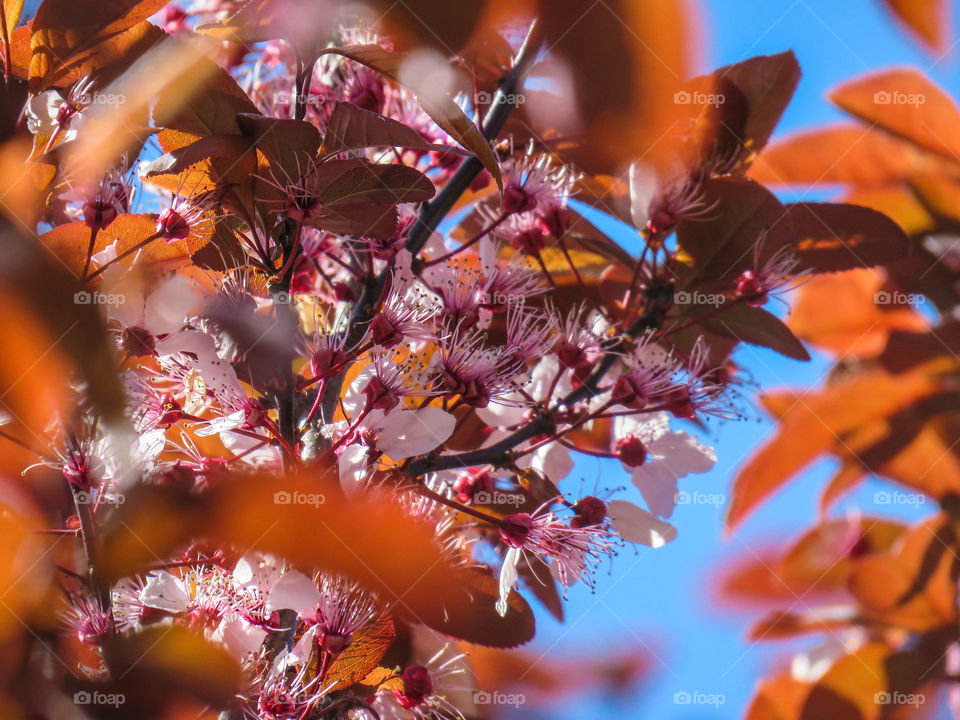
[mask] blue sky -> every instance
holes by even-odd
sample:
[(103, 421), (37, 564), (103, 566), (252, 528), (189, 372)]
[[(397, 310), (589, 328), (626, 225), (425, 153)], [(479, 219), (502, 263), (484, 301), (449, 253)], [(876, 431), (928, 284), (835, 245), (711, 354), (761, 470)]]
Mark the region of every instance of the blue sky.
[[(754, 614), (715, 608), (711, 579), (730, 559), (796, 536), (815, 519), (817, 494), (834, 468), (829, 460), (820, 462), (778, 494), (731, 539), (722, 538), (723, 506), (689, 505), (678, 507), (672, 518), (679, 530), (678, 540), (657, 551), (626, 552), (614, 561), (611, 574), (599, 574), (596, 595), (582, 587), (572, 589), (563, 626), (541, 612), (535, 649), (575, 657), (578, 652), (602, 653), (609, 648), (639, 644), (651, 653), (653, 671), (642, 689), (617, 705), (591, 698), (545, 710), (522, 709), (515, 717), (576, 718), (610, 716), (642, 717), (648, 720), (689, 719), (725, 720), (742, 717), (757, 680), (786, 657), (786, 645), (775, 642), (749, 646), (744, 635)], [(703, 32), (702, 71), (757, 55), (793, 49), (804, 72), (800, 84), (775, 136), (845, 119), (825, 98), (829, 89), (843, 81), (890, 66), (914, 66), (926, 72), (953, 95), (960, 94), (956, 50), (938, 59), (904, 34), (878, 0), (706, 0), (701, 3)], [(765, 418), (713, 426), (707, 439), (717, 450), (720, 459), (712, 472), (680, 481), (682, 490), (727, 494), (737, 468), (770, 433), (771, 425)], [(809, 363), (794, 362), (767, 351), (747, 347), (738, 351), (738, 361), (749, 368), (762, 388), (819, 385), (830, 363), (819, 354)], [(933, 507), (875, 507), (873, 494), (886, 485), (873, 479), (837, 508), (837, 514), (852, 506), (905, 518), (926, 515)], [(624, 481), (619, 465), (593, 459), (581, 461), (574, 472), (591, 487), (598, 476), (602, 486), (615, 487)], [(677, 692), (724, 695), (723, 704), (684, 705), (673, 702)], [(803, 192), (785, 191), (783, 200), (800, 200)], [(806, 198), (824, 197), (824, 189)]]

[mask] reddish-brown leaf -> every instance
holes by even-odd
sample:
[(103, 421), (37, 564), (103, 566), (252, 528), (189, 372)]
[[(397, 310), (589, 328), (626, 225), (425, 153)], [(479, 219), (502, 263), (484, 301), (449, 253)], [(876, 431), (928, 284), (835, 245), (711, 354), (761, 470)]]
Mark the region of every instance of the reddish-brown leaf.
[(820, 273), (889, 264), (905, 256), (910, 248), (910, 240), (898, 225), (884, 215), (868, 208), (836, 203), (793, 203), (786, 206), (798, 235), (794, 251), (802, 269)]

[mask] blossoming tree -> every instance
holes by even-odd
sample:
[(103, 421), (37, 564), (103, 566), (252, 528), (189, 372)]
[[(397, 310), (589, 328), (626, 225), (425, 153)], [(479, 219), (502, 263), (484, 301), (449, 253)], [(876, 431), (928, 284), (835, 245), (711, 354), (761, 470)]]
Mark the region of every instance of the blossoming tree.
[[(687, 24), (681, 3), (651, 0), (584, 9), (573, 3), (344, 3), (270, 0), (169, 5), (161, 0), (43, 0), (30, 22), (20, 20), (22, 2), (0, 4), (4, 68), (2, 321), (3, 472), (0, 639), (7, 678), (0, 702), (30, 717), (194, 717), (199, 712), (230, 718), (460, 718), (491, 711), (470, 669), (534, 637), (533, 597), (559, 619), (568, 587), (593, 583), (598, 565), (634, 544), (660, 548), (678, 534), (670, 522), (679, 481), (712, 468), (717, 455), (692, 434), (708, 420), (735, 419), (748, 399), (731, 351), (743, 341), (804, 360), (804, 346), (766, 305), (805, 276), (896, 262), (910, 246), (905, 232), (874, 209), (849, 204), (783, 203), (746, 173), (772, 132), (801, 75), (792, 53), (755, 58), (687, 80)], [(618, 460), (623, 471), (586, 492), (573, 467), (584, 454)], [(633, 226), (617, 243), (597, 227), (602, 214)]]

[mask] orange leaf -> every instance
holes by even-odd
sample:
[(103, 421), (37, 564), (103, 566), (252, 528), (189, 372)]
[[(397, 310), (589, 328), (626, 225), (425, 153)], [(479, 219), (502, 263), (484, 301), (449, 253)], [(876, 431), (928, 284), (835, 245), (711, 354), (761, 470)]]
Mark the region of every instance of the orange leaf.
[(875, 303), (884, 279), (875, 271), (863, 269), (836, 274), (814, 276), (799, 289), (787, 324), (798, 337), (839, 357), (857, 358), (874, 356), (882, 352), (892, 329), (921, 330), (926, 326), (923, 320), (913, 309), (885, 309)]
[(838, 125), (793, 134), (766, 147), (750, 169), (749, 176), (759, 182), (772, 185), (809, 185), (834, 182), (861, 185), (879, 185), (901, 180), (915, 173), (933, 171), (949, 168), (956, 174), (959, 169), (937, 156), (872, 128), (859, 125)]
[(830, 93), (830, 99), (842, 109), (896, 136), (955, 162), (960, 162), (960, 110), (950, 96), (920, 72), (912, 69), (894, 69), (874, 74), (841, 85)]
[(388, 614), (384, 613), (374, 622), (364, 627), (355, 633), (351, 643), (339, 654), (331, 665), (325, 678), (326, 683), (337, 682), (336, 688), (341, 690), (365, 679), (378, 665), (395, 636), (393, 623)]
[(956, 539), (948, 520), (942, 516), (936, 516), (909, 529), (889, 553), (871, 554), (859, 560), (851, 572), (849, 588), (858, 601), (865, 615), (879, 621), (896, 625), (920, 632), (940, 627), (956, 621), (957, 593), (955, 571), (956, 557), (951, 547), (955, 545)]
[(783, 416), (776, 435), (761, 448), (742, 469), (733, 484), (732, 497), (726, 520), (730, 532), (757, 506), (821, 454), (827, 452), (838, 442), (839, 436), (873, 420), (887, 417), (935, 391), (939, 384), (922, 369), (894, 377), (883, 373), (866, 374), (844, 383), (828, 387), (822, 391), (801, 394), (798, 402)]
[(947, 0), (883, 0), (888, 7), (908, 29), (932, 50), (942, 51), (946, 49), (949, 28), (952, 26), (949, 17), (949, 5)]

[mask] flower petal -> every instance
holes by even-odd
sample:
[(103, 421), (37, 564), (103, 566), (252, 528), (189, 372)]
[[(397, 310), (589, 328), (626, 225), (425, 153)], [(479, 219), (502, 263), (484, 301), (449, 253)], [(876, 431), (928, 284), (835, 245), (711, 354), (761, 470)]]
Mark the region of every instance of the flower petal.
[(647, 511), (629, 502), (620, 500), (613, 500), (608, 503), (607, 507), (608, 513), (613, 522), (614, 528), (623, 539), (629, 542), (639, 543), (655, 549), (661, 547), (676, 538), (677, 534), (676, 528), (664, 521), (657, 518)]

